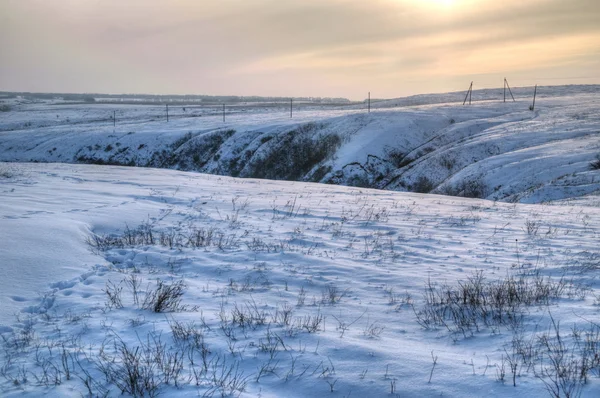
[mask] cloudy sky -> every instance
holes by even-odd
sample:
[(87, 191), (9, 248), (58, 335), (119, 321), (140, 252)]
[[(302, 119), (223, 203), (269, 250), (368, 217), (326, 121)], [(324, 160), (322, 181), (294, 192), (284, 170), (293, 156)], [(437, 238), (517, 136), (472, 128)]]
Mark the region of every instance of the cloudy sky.
[(167, 0), (0, 0), (0, 91), (11, 91), (193, 94), (301, 96), (327, 96), (363, 99), (369, 90), (375, 98), (389, 98), (413, 94), (465, 90), (473, 79), (476, 88), (501, 86), (505, 76), (512, 86), (600, 83), (600, 0)]

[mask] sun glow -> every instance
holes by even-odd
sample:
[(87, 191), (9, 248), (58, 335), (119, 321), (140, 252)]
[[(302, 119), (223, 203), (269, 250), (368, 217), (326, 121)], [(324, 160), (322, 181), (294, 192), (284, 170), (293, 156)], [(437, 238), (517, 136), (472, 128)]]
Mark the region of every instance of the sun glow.
[(419, 6), (423, 6), (429, 9), (441, 8), (445, 9), (454, 8), (458, 6), (461, 0), (409, 0), (404, 2)]

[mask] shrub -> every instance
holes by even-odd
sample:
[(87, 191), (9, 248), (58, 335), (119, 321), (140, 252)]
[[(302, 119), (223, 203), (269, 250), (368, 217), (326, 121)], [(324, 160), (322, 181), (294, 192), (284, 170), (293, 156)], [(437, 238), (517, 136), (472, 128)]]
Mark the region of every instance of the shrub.
[(433, 182), (426, 177), (424, 176), (420, 176), (412, 186), (411, 189), (413, 192), (422, 193), (428, 193), (432, 191), (434, 187), (434, 186)]
[(244, 176), (248, 177), (281, 180), (300, 180), (317, 165), (334, 154), (336, 150), (341, 144), (341, 138), (336, 134), (312, 136), (317, 126), (311, 123), (300, 127), (294, 130), (273, 138), (273, 142), (262, 156), (256, 156), (247, 166)]
[(167, 284), (160, 280), (159, 280), (155, 288), (147, 292), (142, 305), (142, 309), (148, 309), (156, 313), (169, 312), (173, 312), (185, 310), (185, 306), (181, 306), (181, 298), (183, 295), (186, 287), (183, 281), (178, 281), (171, 284)]
[(463, 182), (461, 188), (462, 196), (469, 198), (485, 198), (486, 196), (487, 187), (485, 185), (481, 180), (475, 179), (469, 179), (464, 181)]
[[(191, 133), (185, 135), (171, 145), (173, 151), (179, 148), (178, 154), (172, 153), (170, 157), (168, 166), (177, 164), (183, 169), (188, 169), (190, 168), (199, 169), (203, 167), (212, 159), (217, 162), (220, 158), (218, 152), (225, 141), (235, 134), (236, 130), (231, 130), (218, 131), (197, 137), (193, 137)], [(193, 165), (188, 165), (185, 159), (193, 159)]]
[(396, 148), (391, 148), (393, 149), (386, 149), (385, 153), (387, 160), (391, 163), (397, 168), (401, 168), (405, 166), (409, 163), (410, 163), (410, 160), (405, 160), (405, 154)]
[(317, 168), (313, 173), (310, 178), (310, 181), (315, 182), (320, 182), (326, 175), (332, 171), (332, 168), (329, 164), (328, 166), (322, 165)]
[(455, 286), (445, 285), (436, 285), (432, 282), (428, 281), (425, 292), (425, 304), (423, 308), (415, 311), (418, 323), (427, 329), (437, 326), (442, 326), (452, 333), (461, 333), (464, 337), (472, 336), (475, 331), (479, 331), (485, 326), (495, 330), (500, 326), (517, 327), (522, 321), (523, 307), (534, 305), (547, 305), (552, 301), (560, 298), (567, 293), (568, 283), (565, 279), (554, 280), (550, 278), (545, 278), (537, 273), (530, 277), (520, 276), (509, 276), (502, 280), (486, 282), (482, 271), (477, 271), (464, 281), (459, 281)]
[(11, 111), (11, 106), (7, 104), (0, 104), (0, 112), (7, 112)]
[(600, 170), (600, 155), (597, 155), (595, 160), (591, 161), (589, 165), (591, 170)]
[(273, 136), (263, 136), (262, 138), (261, 136), (260, 142), (261, 144), (265, 144), (266, 143), (272, 139), (273, 139)]
[(188, 132), (170, 144), (170, 146), (172, 149), (176, 149), (183, 145), (183, 144), (187, 142), (193, 138), (193, 136), (191, 132)]
[(454, 168), (456, 162), (454, 158), (452, 158), (448, 155), (447, 155), (440, 157), (440, 164), (445, 168), (450, 171), (451, 170)]
[(450, 196), (455, 196), (471, 198), (485, 198), (487, 195), (488, 189), (481, 179), (473, 178), (468, 178), (463, 180), (455, 185), (447, 185), (438, 191), (442, 194)]

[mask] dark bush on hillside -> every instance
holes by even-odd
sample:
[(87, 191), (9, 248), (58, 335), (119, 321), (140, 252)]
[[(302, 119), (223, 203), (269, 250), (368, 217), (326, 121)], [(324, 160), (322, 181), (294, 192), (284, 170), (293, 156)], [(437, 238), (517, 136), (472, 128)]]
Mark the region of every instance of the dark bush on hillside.
[(318, 164), (334, 154), (336, 150), (341, 144), (341, 139), (337, 134), (313, 136), (317, 126), (313, 123), (297, 127), (297, 129), (273, 138), (266, 153), (254, 157), (245, 170), (244, 176), (280, 180), (300, 180)]
[(112, 157), (106, 159), (97, 157), (81, 155), (74, 159), (79, 163), (88, 164), (103, 165), (124, 166), (128, 166), (132, 167), (137, 166), (136, 159), (129, 159), (117, 160)]
[(488, 189), (481, 179), (473, 178), (468, 178), (452, 186), (449, 185), (440, 190), (440, 193), (446, 195), (451, 196), (455, 196), (471, 198), (485, 198), (487, 195)]
[(188, 132), (179, 138), (169, 145), (171, 149), (175, 150), (193, 138), (192, 132)]
[(225, 141), (235, 133), (235, 130), (223, 130), (200, 136), (195, 136), (190, 132), (182, 136), (169, 145), (169, 148), (154, 152), (147, 165), (151, 167), (164, 167), (168, 168), (176, 166), (183, 170), (199, 170), (204, 166), (212, 159), (218, 160), (218, 152)]
[(421, 175), (411, 187), (411, 191), (413, 192), (420, 193), (428, 193), (432, 191), (434, 187), (434, 185), (432, 181), (426, 177)]
[(326, 175), (332, 171), (332, 167), (328, 166), (322, 165), (314, 171), (312, 175), (310, 177), (310, 181), (315, 182), (320, 182)]
[(477, 180), (464, 180), (461, 186), (461, 190), (462, 196), (469, 198), (485, 198), (486, 196), (487, 187), (485, 185), (481, 180)]
[(600, 170), (600, 155), (597, 155), (596, 159), (589, 163), (591, 164), (589, 165), (591, 170)]
[(199, 169), (206, 165), (212, 158), (216, 161), (220, 160), (218, 152), (225, 141), (235, 134), (235, 130), (226, 130), (224, 131), (218, 131), (211, 134), (188, 140), (182, 147), (182, 149), (178, 157), (179, 161), (178, 164), (183, 169), (187, 169), (191, 167), (185, 163), (185, 159), (191, 158), (193, 161), (192, 169)]
[(387, 149), (385, 152), (386, 157), (388, 161), (398, 168), (401, 168), (405, 166), (411, 162), (411, 160), (409, 159), (405, 159), (405, 154), (396, 148), (391, 148), (393, 149)]

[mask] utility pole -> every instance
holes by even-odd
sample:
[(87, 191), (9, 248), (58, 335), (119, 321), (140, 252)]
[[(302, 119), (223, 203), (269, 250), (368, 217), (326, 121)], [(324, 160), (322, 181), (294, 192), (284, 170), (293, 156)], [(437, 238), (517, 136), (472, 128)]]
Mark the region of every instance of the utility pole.
[(113, 113), (113, 129), (117, 128), (116, 127), (116, 110), (114, 110)]
[(471, 105), (472, 93), (472, 85), (471, 83), (471, 88), (469, 94), (469, 105)]
[(508, 86), (509, 92), (513, 100), (513, 102), (516, 102), (513, 95), (507, 80), (505, 77), (504, 82), (504, 102), (506, 102), (506, 97), (505, 92), (506, 94), (506, 89)]
[(469, 101), (469, 105), (471, 105), (471, 98), (473, 82), (471, 82), (470, 86), (466, 94), (465, 98), (463, 102), (463, 105), (465, 105), (468, 97)]
[(167, 103), (166, 105), (166, 117), (168, 123), (169, 120), (168, 105)]
[(222, 112), (223, 122), (225, 122), (225, 105), (223, 102), (222, 108)]
[(531, 109), (533, 112), (535, 108), (535, 104), (537, 89), (537, 83), (535, 86), (534, 92), (533, 105), (532, 104)]
[(368, 113), (370, 113), (370, 92), (368, 92)]
[(293, 110), (293, 98), (290, 98), (290, 118), (292, 118), (293, 112), (292, 114)]

